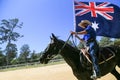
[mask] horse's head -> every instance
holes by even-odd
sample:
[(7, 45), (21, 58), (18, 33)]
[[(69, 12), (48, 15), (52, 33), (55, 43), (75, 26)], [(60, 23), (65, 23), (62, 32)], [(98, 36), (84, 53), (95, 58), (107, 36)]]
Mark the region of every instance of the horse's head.
[(40, 62), (43, 63), (47, 64), (49, 60), (50, 61), (55, 55), (57, 55), (59, 50), (59, 46), (57, 37), (56, 37), (53, 33), (51, 38), (50, 36), (51, 40), (51, 41), (45, 50), (44, 50), (42, 55), (40, 59)]

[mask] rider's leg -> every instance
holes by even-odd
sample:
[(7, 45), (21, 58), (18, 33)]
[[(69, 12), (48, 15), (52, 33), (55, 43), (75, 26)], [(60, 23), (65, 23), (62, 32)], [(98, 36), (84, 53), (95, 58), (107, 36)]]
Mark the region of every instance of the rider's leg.
[(98, 60), (94, 51), (93, 49), (90, 53), (93, 64), (94, 74), (92, 75), (99, 76), (100, 76), (100, 69), (98, 64)]
[(91, 57), (92, 63), (93, 61), (93, 66), (94, 72), (92, 76), (90, 77), (92, 78), (96, 78), (100, 77), (100, 71), (98, 63), (98, 60), (96, 55), (98, 48), (97, 44), (95, 43), (97, 42), (92, 42), (90, 43), (89, 44), (89, 48), (90, 46), (89, 52)]

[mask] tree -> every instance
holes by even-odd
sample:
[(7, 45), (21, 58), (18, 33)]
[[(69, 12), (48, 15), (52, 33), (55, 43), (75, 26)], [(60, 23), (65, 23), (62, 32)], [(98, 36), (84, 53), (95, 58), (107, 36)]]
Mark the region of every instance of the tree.
[(114, 45), (119, 46), (120, 46), (120, 39), (115, 39), (114, 41)]
[(39, 60), (43, 53), (43, 51), (39, 52), (41, 53), (36, 53), (37, 57), (37, 60)]
[(30, 52), (29, 45), (28, 44), (24, 44), (20, 49), (20, 53), (19, 60), (21, 62), (27, 62), (31, 51)]
[(100, 46), (108, 46), (113, 44), (113, 42), (110, 38), (106, 37), (102, 37), (99, 43)]
[(31, 54), (30, 59), (32, 62), (36, 61), (38, 56), (37, 55), (34, 50)]
[(10, 63), (13, 65), (14, 64), (18, 64), (18, 60), (19, 59), (16, 58), (12, 59)]
[(0, 51), (0, 66), (6, 65), (5, 64), (5, 54), (4, 56), (1, 50)]
[(9, 64), (10, 64), (11, 61), (15, 58), (16, 58), (17, 52), (17, 48), (16, 44), (14, 44), (10, 43), (12, 44), (7, 44), (5, 51), (5, 52), (7, 56), (5, 57), (8, 59), (6, 59)]
[(15, 28), (23, 28), (21, 27), (23, 24), (24, 23), (18, 24), (19, 20), (15, 18), (16, 19), (11, 19), (7, 20), (3, 19), (1, 23), (0, 31), (1, 35), (0, 39), (2, 43), (6, 42), (11, 43), (11, 41), (17, 41), (18, 39), (19, 38), (24, 36), (22, 35), (21, 35), (13, 30), (17, 29)]
[[(13, 19), (8, 19), (10, 20), (3, 19), (1, 23), (0, 30), (0, 35), (1, 33), (0, 40), (1, 45), (3, 43), (7, 43), (6, 49), (5, 50), (6, 54), (6, 58), (7, 64), (8, 65), (10, 61), (8, 60), (10, 60), (9, 57), (10, 59), (9, 53), (11, 55), (12, 52), (10, 51), (15, 50), (17, 50), (16, 47), (15, 43), (13, 46), (12, 40), (13, 41), (17, 41), (18, 39), (19, 38), (24, 36), (22, 35), (21, 35), (15, 31), (17, 28), (21, 28), (22, 24), (23, 23), (19, 24), (18, 25), (19, 20), (17, 18)], [(15, 52), (17, 51), (13, 51)], [(11, 49), (12, 48), (14, 49)]]

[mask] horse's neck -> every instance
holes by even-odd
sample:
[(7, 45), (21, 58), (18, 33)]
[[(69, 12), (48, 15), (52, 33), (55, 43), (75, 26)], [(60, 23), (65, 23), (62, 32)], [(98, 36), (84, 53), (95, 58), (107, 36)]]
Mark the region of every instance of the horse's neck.
[(69, 46), (66, 47), (62, 50), (61, 55), (67, 63), (67, 64), (71, 66), (72, 69), (77, 69), (81, 67), (80, 64), (79, 51), (78, 51), (73, 48)]

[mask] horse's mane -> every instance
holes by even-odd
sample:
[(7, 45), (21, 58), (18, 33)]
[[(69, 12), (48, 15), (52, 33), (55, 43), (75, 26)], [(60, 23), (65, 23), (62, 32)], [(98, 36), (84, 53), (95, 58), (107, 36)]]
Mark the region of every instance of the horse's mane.
[(68, 41), (64, 41), (60, 39), (57, 40), (64, 45), (66, 43), (66, 45), (65, 46), (71, 49), (71, 50), (76, 52), (77, 53), (81, 52), (80, 51), (78, 48), (71, 45), (65, 42), (67, 42)]

